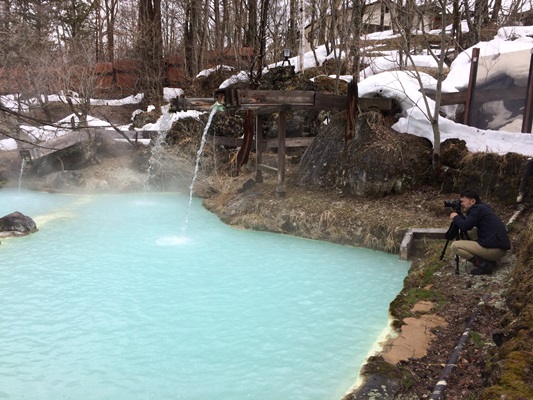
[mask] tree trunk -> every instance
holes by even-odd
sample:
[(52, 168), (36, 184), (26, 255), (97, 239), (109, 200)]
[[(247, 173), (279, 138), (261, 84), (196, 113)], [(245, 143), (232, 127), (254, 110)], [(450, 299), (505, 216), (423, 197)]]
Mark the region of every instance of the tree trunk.
[(352, 22), (350, 25), (352, 28), (351, 38), (352, 37), (350, 49), (351, 71), (353, 76), (357, 77), (356, 82), (359, 80), (359, 74), (361, 67), (361, 46), (360, 39), (363, 34), (363, 23), (362, 19), (364, 8), (364, 4), (363, 0), (352, 0)]
[(455, 40), (455, 47), (454, 52), (455, 58), (462, 50), (460, 45), (462, 38), (461, 20), (460, 7), (459, 0), (453, 0), (452, 9), (452, 19), (453, 17), (452, 26), (452, 36)]
[(380, 5), (380, 31), (384, 32), (385, 20), (385, 16), (387, 8), (386, 2), (383, 0), (381, 0)]
[(474, 42), (476, 43), (480, 41), (481, 35), (481, 30), (484, 14), (484, 8), (486, 5), (486, 0), (475, 0), (474, 16), (473, 21), (473, 26)]
[(159, 112), (162, 102), (163, 94), (161, 61), (162, 63), (162, 40), (161, 17), (161, 0), (139, 0), (138, 52), (143, 64), (140, 76), (140, 88), (144, 93), (144, 103), (154, 105)]
[(298, 0), (290, 0), (289, 5), (289, 12), (288, 31), (286, 40), (285, 47), (291, 49), (292, 54), (296, 54), (297, 47), (298, 25)]
[(499, 15), (501, 10), (502, 4), (502, 0), (495, 0), (494, 3), (493, 10), (492, 8), (491, 22), (493, 23), (497, 23)]
[(185, 16), (184, 37), (185, 59), (187, 74), (192, 77), (198, 73), (198, 44), (197, 37), (198, 17), (196, 4), (195, 0), (190, 0), (187, 4)]
[(118, 5), (118, 0), (105, 0), (105, 14), (107, 29), (106, 33), (107, 41), (107, 60), (113, 63), (115, 59), (115, 22)]
[(205, 0), (204, 4), (203, 15), (203, 23), (201, 31), (199, 32), (199, 36), (201, 40), (199, 47), (199, 56), (198, 61), (199, 71), (203, 67), (205, 60), (205, 54), (208, 49), (209, 17), (209, 0)]
[(248, 19), (247, 28), (245, 33), (245, 37), (244, 46), (247, 47), (256, 47), (259, 45), (259, 41), (257, 37), (257, 4), (257, 0), (248, 0)]

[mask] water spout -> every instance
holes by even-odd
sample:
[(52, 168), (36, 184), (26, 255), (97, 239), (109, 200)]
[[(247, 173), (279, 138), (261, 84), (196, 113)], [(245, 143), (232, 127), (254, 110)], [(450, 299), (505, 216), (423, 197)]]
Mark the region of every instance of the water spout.
[(216, 101), (212, 107), (213, 108), (211, 109), (216, 108), (216, 111), (221, 111), (221, 112), (225, 110), (224, 107), (224, 105), (218, 101)]

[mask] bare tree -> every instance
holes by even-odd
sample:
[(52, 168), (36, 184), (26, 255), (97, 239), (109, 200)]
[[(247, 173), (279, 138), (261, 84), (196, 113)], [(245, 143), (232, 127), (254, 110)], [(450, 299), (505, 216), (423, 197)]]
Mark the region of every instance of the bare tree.
[(116, 18), (118, 10), (118, 0), (104, 0), (104, 11), (106, 26), (107, 51), (106, 58), (109, 62), (114, 62), (115, 58), (115, 26)]
[(162, 55), (162, 38), (161, 15), (161, 0), (139, 0), (139, 18), (137, 42), (137, 53), (143, 65), (143, 70), (140, 71), (140, 88), (144, 93), (144, 103), (155, 105), (158, 110), (162, 103), (163, 90), (162, 81), (162, 69), (161, 65)]
[[(446, 31), (447, 19), (448, 0), (439, 0), (438, 4), (441, 11), (441, 20), (440, 45), (438, 49), (433, 49), (427, 41), (426, 45), (426, 49), (433, 57), (437, 62), (438, 66), (436, 72), (436, 88), (433, 94), (434, 100), (434, 105), (432, 108), (428, 95), (425, 90), (422, 75), (419, 69), (413, 59), (410, 42), (411, 31), (404, 28), (399, 30), (403, 45), (401, 51), (414, 78), (418, 81), (422, 95), (422, 105), (415, 105), (420, 108), (427, 117), (432, 127), (434, 143), (433, 148), (432, 166), (435, 173), (439, 174), (441, 170), (440, 150), (441, 140), (439, 121), (441, 104), (442, 86), (442, 82), (444, 78), (444, 70), (445, 66), (444, 62), (449, 40), (449, 37)], [(419, 28), (424, 36), (426, 32), (425, 21), (422, 10), (412, 2), (408, 8), (413, 12), (412, 16), (418, 17), (420, 24)], [(405, 67), (400, 64), (400, 68)]]
[(198, 27), (200, 23), (199, 18), (198, 2), (191, 0), (186, 3), (184, 35), (184, 40), (185, 60), (187, 72), (191, 77), (197, 74), (199, 70), (198, 57)]

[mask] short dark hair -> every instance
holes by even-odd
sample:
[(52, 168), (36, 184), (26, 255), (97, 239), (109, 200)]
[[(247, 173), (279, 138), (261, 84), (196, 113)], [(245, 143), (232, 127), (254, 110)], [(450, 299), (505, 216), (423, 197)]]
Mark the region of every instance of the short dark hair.
[(476, 203), (480, 203), (481, 201), (479, 196), (474, 190), (470, 189), (465, 189), (460, 193), (460, 197), (465, 197), (469, 199), (475, 199), (476, 201)]

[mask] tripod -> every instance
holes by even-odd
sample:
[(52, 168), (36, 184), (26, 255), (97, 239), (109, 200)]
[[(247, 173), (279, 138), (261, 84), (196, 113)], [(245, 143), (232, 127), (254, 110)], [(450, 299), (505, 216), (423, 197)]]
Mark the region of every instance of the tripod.
[[(450, 240), (460, 240), (462, 237), (468, 240), (470, 239), (467, 233), (462, 230), (452, 221), (448, 230), (445, 234), (446, 242), (440, 256), (440, 260), (443, 260), (444, 256)], [(459, 256), (457, 253), (455, 256), (455, 262), (456, 266), (455, 270), (455, 274), (459, 276)]]

